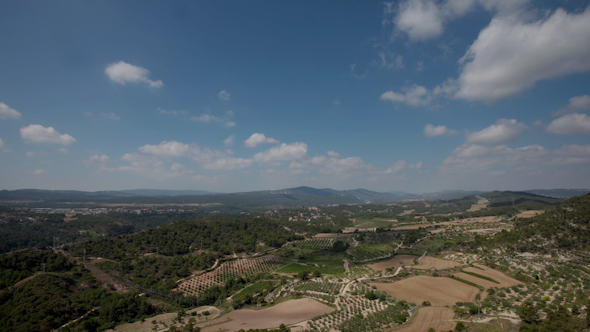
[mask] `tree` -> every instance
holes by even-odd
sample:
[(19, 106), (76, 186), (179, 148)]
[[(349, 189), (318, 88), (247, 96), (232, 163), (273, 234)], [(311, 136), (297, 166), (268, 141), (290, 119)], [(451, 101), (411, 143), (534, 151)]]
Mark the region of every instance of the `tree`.
[(462, 322), (457, 322), (456, 326), (454, 331), (465, 331), (466, 329), (466, 327), (464, 323)]
[(309, 277), (309, 271), (299, 271), (297, 275), (298, 278), (303, 281), (308, 279)]

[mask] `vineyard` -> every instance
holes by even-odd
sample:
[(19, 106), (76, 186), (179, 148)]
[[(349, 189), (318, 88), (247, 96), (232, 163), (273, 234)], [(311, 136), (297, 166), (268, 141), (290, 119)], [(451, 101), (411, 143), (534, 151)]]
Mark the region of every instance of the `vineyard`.
[(328, 294), (335, 295), (339, 294), (340, 290), (342, 289), (343, 285), (339, 283), (329, 282), (325, 282), (307, 281), (295, 287), (293, 291), (302, 292), (315, 292)]
[(393, 252), (391, 248), (384, 246), (376, 246), (360, 245), (347, 250), (347, 252), (351, 257), (351, 261), (356, 262), (366, 262), (374, 260), (386, 258), (392, 256)]
[(182, 292), (186, 295), (199, 296), (204, 290), (217, 285), (224, 285), (227, 280), (243, 276), (272, 271), (292, 262), (288, 259), (275, 256), (266, 256), (254, 259), (241, 259), (223, 263), (216, 269), (185, 281), (179, 285), (178, 290)]
[(304, 240), (300, 241), (292, 242), (291, 245), (295, 247), (308, 247), (316, 249), (328, 249), (332, 248), (335, 241), (339, 241), (351, 244), (355, 241), (348, 237), (344, 237), (342, 238), (336, 238), (338, 239), (330, 238), (317, 238)]
[[(402, 301), (398, 302), (395, 306), (389, 305), (386, 301), (378, 300), (370, 300), (365, 297), (365, 292), (370, 291), (363, 285), (358, 285), (352, 288), (352, 292), (347, 295), (339, 297), (339, 304), (342, 309), (322, 316), (316, 317), (308, 322), (308, 326), (310, 330), (321, 331), (328, 331), (332, 329), (339, 329), (342, 331), (369, 331), (379, 326), (385, 326), (391, 324), (391, 322), (405, 322), (407, 315), (407, 310), (409, 307), (406, 302)], [(400, 317), (403, 316), (403, 321)]]

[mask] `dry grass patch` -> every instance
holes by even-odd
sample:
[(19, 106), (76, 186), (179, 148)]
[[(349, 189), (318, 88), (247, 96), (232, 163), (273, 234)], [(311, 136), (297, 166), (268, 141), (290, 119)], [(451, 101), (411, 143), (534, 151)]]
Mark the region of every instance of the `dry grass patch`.
[(283, 302), (275, 306), (260, 310), (245, 309), (233, 311), (219, 318), (205, 324), (201, 324), (201, 332), (224, 331), (237, 331), (241, 329), (247, 330), (252, 329), (264, 329), (277, 328), (280, 324), (291, 325), (310, 319), (316, 316), (332, 312), (335, 309), (308, 298)]
[(397, 268), (403, 266), (413, 265), (413, 260), (418, 257), (411, 255), (398, 255), (391, 259), (373, 264), (368, 265), (368, 267), (376, 271), (384, 271), (388, 268)]
[(428, 256), (426, 256), (421, 259), (421, 264), (416, 266), (411, 267), (417, 269), (436, 269), (438, 270), (443, 269), (452, 268), (461, 264), (457, 262), (448, 260), (444, 260), (435, 258)]
[(545, 211), (539, 210), (530, 210), (528, 211), (524, 211), (518, 214), (517, 217), (520, 218), (529, 218), (545, 213)]
[(421, 276), (417, 276), (394, 283), (373, 283), (370, 285), (375, 285), (379, 290), (384, 291), (395, 298), (420, 305), (423, 301), (429, 301), (434, 306), (440, 306), (453, 305), (457, 302), (474, 302), (475, 296), (479, 293), (479, 289), (449, 278)]
[(398, 332), (424, 332), (433, 327), (436, 331), (446, 331), (454, 329), (456, 323), (452, 321), (454, 314), (452, 309), (444, 307), (425, 307), (419, 309), (412, 321), (411, 325), (395, 331)]

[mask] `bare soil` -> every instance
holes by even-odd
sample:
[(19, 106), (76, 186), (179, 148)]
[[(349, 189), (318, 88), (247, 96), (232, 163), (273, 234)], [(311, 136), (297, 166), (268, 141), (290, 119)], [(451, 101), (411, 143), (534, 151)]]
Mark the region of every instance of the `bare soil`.
[(419, 269), (433, 269), (433, 268), (438, 270), (443, 269), (452, 268), (456, 266), (460, 265), (460, 263), (454, 261), (446, 260), (439, 259), (428, 256), (426, 256), (421, 259), (421, 264), (416, 266), (412, 266), (412, 268)]
[(237, 331), (241, 329), (247, 330), (252, 329), (264, 329), (277, 328), (280, 324), (291, 325), (310, 319), (316, 316), (332, 312), (335, 309), (308, 298), (283, 302), (275, 306), (260, 310), (245, 309), (233, 311), (219, 318), (204, 324), (200, 324), (202, 332), (223, 331)]
[[(499, 282), (501, 284), (495, 284), (494, 282), (495, 287), (503, 288), (504, 287), (512, 287), (523, 283), (506, 275), (501, 272), (491, 268), (483, 265), (476, 264), (474, 265), (484, 270), (471, 267), (463, 269), (466, 271), (476, 273), (485, 276), (489, 277)], [(480, 277), (476, 279), (481, 279)]]
[(454, 314), (452, 309), (444, 307), (424, 307), (419, 309), (410, 326), (405, 327), (395, 331), (398, 332), (424, 332), (433, 327), (436, 331), (448, 331), (454, 329), (456, 323), (452, 321)]
[(474, 302), (475, 296), (479, 293), (479, 289), (449, 278), (441, 277), (418, 276), (393, 283), (371, 283), (379, 289), (398, 299), (404, 300), (419, 305), (424, 301), (429, 301), (434, 306), (451, 306), (458, 302)]
[(414, 264), (413, 261), (418, 256), (408, 255), (398, 255), (393, 258), (386, 261), (380, 262), (373, 264), (367, 266), (375, 271), (384, 271), (388, 268), (397, 268), (401, 266), (409, 266)]

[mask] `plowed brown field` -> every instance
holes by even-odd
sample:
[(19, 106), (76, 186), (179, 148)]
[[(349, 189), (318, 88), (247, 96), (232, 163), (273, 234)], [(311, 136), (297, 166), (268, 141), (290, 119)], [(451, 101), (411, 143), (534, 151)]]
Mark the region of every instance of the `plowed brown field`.
[(413, 260), (418, 257), (411, 255), (400, 255), (386, 261), (380, 262), (373, 264), (367, 266), (376, 271), (385, 271), (385, 269), (393, 267), (393, 268), (397, 268), (403, 265), (407, 266), (414, 265)]
[(456, 325), (452, 320), (454, 313), (452, 309), (444, 307), (424, 307), (419, 309), (410, 326), (395, 331), (398, 332), (424, 332), (433, 327), (436, 331), (446, 331), (454, 329)]
[(417, 276), (394, 283), (371, 283), (371, 285), (375, 285), (378, 289), (383, 291), (396, 298), (420, 305), (424, 301), (429, 301), (434, 306), (440, 306), (453, 305), (457, 302), (473, 302), (479, 289), (449, 278), (439, 277)]
[(289, 325), (310, 319), (316, 316), (334, 311), (334, 309), (311, 299), (306, 298), (304, 299), (290, 300), (269, 308), (261, 310), (256, 310), (244, 309), (231, 312), (219, 318), (204, 324), (200, 325), (203, 332), (222, 331), (237, 331), (241, 329), (247, 330), (252, 329), (264, 329), (277, 328), (281, 324)]
[(454, 267), (460, 265), (460, 263), (453, 261), (439, 259), (427, 256), (426, 256), (421, 259), (421, 264), (416, 266), (411, 267), (413, 268), (420, 269), (431, 269), (433, 268), (438, 270), (441, 269), (445, 269)]
[[(466, 271), (471, 272), (485, 276), (489, 277), (499, 282), (501, 284), (494, 284), (495, 286), (500, 288), (505, 287), (511, 287), (517, 285), (522, 284), (522, 282), (507, 276), (501, 272), (493, 269), (489, 267), (477, 264), (474, 265), (484, 270), (471, 267), (463, 269)], [(484, 279), (478, 278), (482, 280)], [(480, 282), (475, 282), (478, 283)]]

